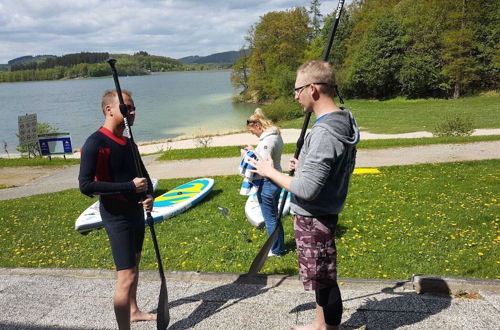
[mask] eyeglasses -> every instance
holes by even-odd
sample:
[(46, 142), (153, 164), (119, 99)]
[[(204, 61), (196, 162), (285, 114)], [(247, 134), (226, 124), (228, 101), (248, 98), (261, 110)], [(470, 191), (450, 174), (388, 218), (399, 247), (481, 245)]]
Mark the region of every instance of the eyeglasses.
[(311, 83), (295, 88), (294, 87), (294, 91), (295, 95), (299, 96), (301, 92), (304, 88), (306, 88), (311, 85), (328, 85), (327, 83), (321, 82), (317, 82), (315, 83)]

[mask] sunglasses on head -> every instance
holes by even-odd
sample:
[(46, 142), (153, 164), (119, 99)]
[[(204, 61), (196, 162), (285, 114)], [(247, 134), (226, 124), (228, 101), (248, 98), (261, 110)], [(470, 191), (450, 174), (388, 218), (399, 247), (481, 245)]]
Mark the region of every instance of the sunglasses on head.
[(257, 121), (247, 120), (246, 123), (247, 125), (259, 123)]

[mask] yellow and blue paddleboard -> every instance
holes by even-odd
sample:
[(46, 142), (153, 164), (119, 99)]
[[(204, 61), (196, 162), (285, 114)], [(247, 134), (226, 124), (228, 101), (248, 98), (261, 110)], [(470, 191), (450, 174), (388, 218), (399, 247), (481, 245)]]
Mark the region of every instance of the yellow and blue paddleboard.
[[(169, 191), (155, 198), (152, 213), (153, 221), (158, 222), (173, 217), (185, 211), (195, 205), (208, 195), (214, 185), (214, 180), (210, 178), (203, 178), (188, 182)], [(93, 230), (104, 227), (99, 210), (99, 201), (96, 202), (87, 208), (78, 218), (75, 224), (75, 229), (81, 233), (86, 234)], [(153, 187), (156, 188), (158, 181), (157, 179), (152, 179)]]
[(173, 217), (185, 211), (198, 203), (209, 194), (214, 185), (214, 180), (210, 178), (201, 178), (189, 182), (175, 188), (155, 198), (153, 206), (152, 216), (154, 221), (157, 222)]

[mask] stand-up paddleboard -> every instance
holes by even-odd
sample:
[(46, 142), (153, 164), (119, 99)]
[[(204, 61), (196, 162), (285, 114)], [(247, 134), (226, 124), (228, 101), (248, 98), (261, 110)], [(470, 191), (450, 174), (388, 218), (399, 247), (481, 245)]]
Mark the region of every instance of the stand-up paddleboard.
[[(177, 187), (154, 199), (152, 215), (154, 221), (157, 222), (173, 217), (178, 214), (183, 212), (196, 204), (204, 198), (212, 190), (215, 180), (208, 178), (194, 180)], [(86, 234), (92, 230), (104, 227), (99, 211), (99, 200), (88, 208), (80, 215), (75, 224), (75, 229), (81, 233)], [(152, 180), (155, 189), (158, 181)]]
[[(91, 231), (95, 229), (99, 229), (103, 227), (103, 225), (99, 210), (100, 204), (99, 200), (91, 205), (83, 212), (81, 214), (77, 219), (75, 223), (75, 230), (83, 234), (86, 234)], [(153, 186), (153, 190), (155, 190), (158, 184), (158, 179), (151, 179)]]
[(214, 180), (210, 178), (201, 178), (189, 182), (175, 188), (155, 198), (153, 206), (153, 210), (151, 213), (154, 221), (157, 222), (173, 217), (181, 213), (195, 205), (208, 195), (214, 185)]
[[(257, 194), (253, 194), (248, 197), (245, 206), (245, 213), (248, 220), (254, 227), (261, 228), (264, 226), (264, 220), (260, 206), (258, 201)], [(292, 194), (288, 193), (283, 212), (282, 217), (290, 213), (290, 200)], [(285, 189), (282, 189), (280, 195), (278, 206), (278, 211), (281, 204), (284, 194)]]

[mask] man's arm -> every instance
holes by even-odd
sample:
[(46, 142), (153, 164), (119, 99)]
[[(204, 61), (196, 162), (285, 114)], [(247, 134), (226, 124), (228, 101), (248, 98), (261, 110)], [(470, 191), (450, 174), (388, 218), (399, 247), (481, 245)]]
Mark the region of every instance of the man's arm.
[(273, 162), (271, 157), (267, 160), (256, 153), (258, 160), (253, 160), (250, 164), (256, 169), (251, 171), (256, 173), (273, 181), (274, 183), (288, 191), (290, 190), (290, 186), (293, 178), (279, 171), (274, 168)]
[[(82, 148), (80, 165), (79, 180), (79, 188), (82, 193), (89, 196), (105, 194), (136, 192), (136, 182), (132, 181), (128, 182), (119, 182), (95, 181), (97, 166), (105, 166), (99, 156), (99, 146), (93, 141), (89, 139)], [(138, 181), (137, 184), (141, 184)]]

